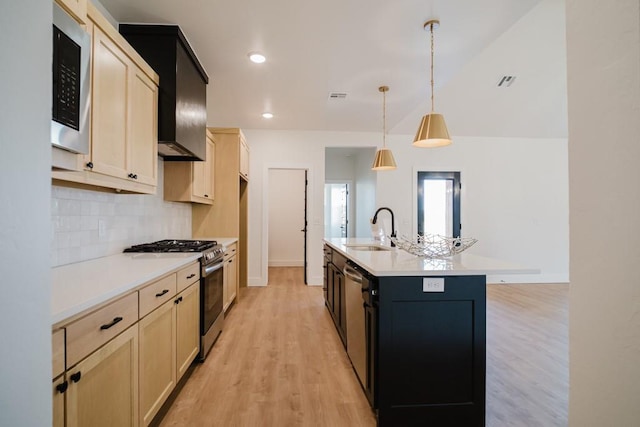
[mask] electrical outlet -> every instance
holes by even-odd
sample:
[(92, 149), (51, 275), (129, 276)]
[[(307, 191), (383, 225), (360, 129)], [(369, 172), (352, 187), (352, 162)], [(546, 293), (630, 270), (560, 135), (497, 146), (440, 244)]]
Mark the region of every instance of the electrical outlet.
[(444, 292), (444, 278), (423, 278), (423, 292)]

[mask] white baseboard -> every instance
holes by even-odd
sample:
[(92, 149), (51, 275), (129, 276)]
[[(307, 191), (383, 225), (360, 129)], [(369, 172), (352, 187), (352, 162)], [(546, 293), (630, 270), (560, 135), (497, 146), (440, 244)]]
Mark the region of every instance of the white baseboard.
[(267, 283), (265, 278), (261, 277), (249, 277), (247, 281), (247, 287), (263, 287), (267, 286)]
[(269, 260), (268, 265), (270, 267), (303, 267), (304, 265), (304, 261), (302, 260)]
[(557, 283), (569, 283), (569, 279), (568, 275), (560, 274), (531, 274), (527, 275), (487, 275), (487, 284), (493, 284), (508, 283), (521, 284), (532, 283), (530, 284)]
[(311, 276), (313, 277), (308, 277), (308, 286), (323, 286), (324, 282), (324, 280), (323, 276)]

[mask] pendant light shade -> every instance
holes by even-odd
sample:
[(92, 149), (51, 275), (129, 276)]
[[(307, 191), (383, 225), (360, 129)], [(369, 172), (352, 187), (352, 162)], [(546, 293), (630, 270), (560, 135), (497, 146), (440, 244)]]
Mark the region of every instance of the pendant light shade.
[(433, 77), (434, 61), (434, 43), (433, 30), (439, 26), (439, 20), (429, 20), (424, 25), (424, 29), (430, 31), (430, 48), (431, 58), (430, 77), (431, 99), (431, 112), (423, 117), (415, 137), (412, 145), (418, 147), (439, 147), (448, 145), (452, 143), (446, 125), (443, 115), (435, 112), (434, 107), (434, 81)]
[(449, 136), (443, 115), (436, 113), (429, 113), (423, 117), (420, 125), (412, 145), (419, 147), (426, 147), (430, 148), (444, 146), (451, 144), (451, 140)]
[(380, 171), (383, 170), (392, 170), (397, 168), (392, 152), (387, 148), (377, 149), (375, 158), (373, 163), (372, 170)]
[(372, 166), (372, 170), (378, 171), (389, 170), (393, 170), (397, 167), (392, 153), (390, 149), (386, 148), (386, 93), (390, 88), (387, 86), (381, 86), (378, 90), (383, 93), (383, 148), (377, 150), (375, 158)]

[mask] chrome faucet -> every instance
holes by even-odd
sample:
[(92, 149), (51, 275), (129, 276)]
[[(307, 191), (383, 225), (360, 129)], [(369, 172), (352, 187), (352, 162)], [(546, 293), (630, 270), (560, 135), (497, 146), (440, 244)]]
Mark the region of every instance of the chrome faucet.
[[(391, 234), (390, 236), (395, 238), (396, 236), (395, 224), (394, 219), (394, 214), (392, 210), (390, 208), (386, 207), (382, 207), (378, 209), (377, 209), (372, 220), (372, 224), (376, 224), (377, 222), (377, 218), (380, 211), (385, 210), (389, 212), (391, 216), (391, 228), (392, 226)], [(391, 240), (391, 246), (394, 247), (397, 246)]]

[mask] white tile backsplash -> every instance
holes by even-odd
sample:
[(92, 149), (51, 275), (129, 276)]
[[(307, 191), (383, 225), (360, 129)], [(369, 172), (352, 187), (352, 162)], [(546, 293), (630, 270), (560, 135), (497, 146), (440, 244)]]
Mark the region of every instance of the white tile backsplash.
[(155, 195), (118, 194), (56, 186), (52, 186), (51, 213), (52, 217), (51, 248), (51, 266), (58, 266), (120, 253), (125, 248), (135, 244), (170, 238), (183, 239), (191, 238), (191, 205), (187, 203), (167, 202), (163, 200), (163, 160), (158, 160), (158, 189)]

